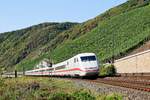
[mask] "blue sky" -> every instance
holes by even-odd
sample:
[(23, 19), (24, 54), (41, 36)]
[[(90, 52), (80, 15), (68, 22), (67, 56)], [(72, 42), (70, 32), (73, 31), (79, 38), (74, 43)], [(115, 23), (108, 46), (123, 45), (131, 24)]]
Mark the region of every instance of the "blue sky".
[(0, 33), (10, 31), (19, 29), (27, 27), (33, 25), (45, 22), (67, 22), (65, 21), (74, 22), (83, 22), (89, 19), (93, 18), (98, 15), (109, 9), (126, 1), (128, 0), (0, 0)]

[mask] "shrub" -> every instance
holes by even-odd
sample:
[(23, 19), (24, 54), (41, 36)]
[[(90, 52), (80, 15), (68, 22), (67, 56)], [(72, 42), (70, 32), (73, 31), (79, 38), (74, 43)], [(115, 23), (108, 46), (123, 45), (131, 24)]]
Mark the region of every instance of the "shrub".
[(103, 94), (98, 96), (97, 99), (98, 100), (123, 100), (123, 96), (120, 94), (113, 93), (109, 94)]
[(121, 95), (113, 93), (114, 94), (107, 95), (105, 98), (105, 100), (122, 100), (123, 98)]
[(75, 97), (74, 98), (71, 94), (65, 93), (57, 93), (51, 96), (53, 97), (50, 97), (50, 100), (76, 100)]
[(77, 91), (71, 94), (60, 92), (57, 93), (52, 95), (50, 98), (50, 100), (96, 100), (96, 98), (90, 94), (90, 92), (85, 91), (81, 90), (79, 91)]
[(100, 68), (100, 72), (99, 75), (102, 76), (114, 76), (116, 74), (116, 70), (114, 65), (110, 64), (104, 64), (106, 65), (102, 65)]
[(1, 88), (4, 84), (4, 78), (3, 80), (0, 76), (0, 86)]
[(5, 68), (0, 66), (0, 75), (2, 75), (5, 69)]
[(75, 91), (77, 92), (73, 93), (73, 95), (76, 99), (77, 100), (95, 100), (96, 98), (90, 94), (90, 92), (85, 91), (81, 90), (79, 91)]

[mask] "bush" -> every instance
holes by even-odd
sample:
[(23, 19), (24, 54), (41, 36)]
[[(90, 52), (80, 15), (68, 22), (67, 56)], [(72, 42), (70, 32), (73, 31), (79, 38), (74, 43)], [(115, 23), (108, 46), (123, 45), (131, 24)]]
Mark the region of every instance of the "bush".
[(122, 100), (124, 98), (122, 96), (114, 93), (113, 94), (107, 95), (105, 99), (106, 100)]
[(0, 86), (1, 88), (4, 84), (4, 78), (3, 80), (0, 76)]
[(51, 96), (53, 97), (50, 97), (50, 100), (76, 100), (75, 97), (74, 98), (71, 94), (63, 93), (57, 93)]
[(0, 66), (0, 75), (2, 75), (4, 70), (4, 68)]
[(116, 74), (116, 70), (114, 65), (110, 64), (104, 64), (106, 65), (102, 65), (100, 68), (100, 72), (99, 75), (102, 76), (114, 76)]
[(91, 92), (83, 91), (78, 91), (74, 93), (73, 92), (73, 96), (77, 99), (75, 100), (95, 100), (96, 98), (89, 93)]
[(85, 91), (81, 90), (79, 91), (77, 91), (71, 94), (61, 92), (54, 94), (50, 97), (50, 100), (96, 100), (96, 98), (90, 94), (90, 92)]

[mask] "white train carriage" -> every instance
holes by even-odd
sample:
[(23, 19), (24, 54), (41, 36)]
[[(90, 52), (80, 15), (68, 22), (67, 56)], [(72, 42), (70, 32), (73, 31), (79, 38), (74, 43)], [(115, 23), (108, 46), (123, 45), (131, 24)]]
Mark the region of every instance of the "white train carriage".
[(45, 67), (47, 68), (42, 68), (31, 70), (25, 72), (25, 75), (32, 76), (51, 76), (54, 71), (54, 68), (50, 67)]
[(93, 53), (83, 53), (79, 54), (63, 62), (56, 64), (55, 63), (52, 67), (42, 68), (38, 69), (29, 71), (26, 72), (26, 75), (43, 75), (60, 76), (98, 76), (99, 70), (99, 65), (96, 55)]

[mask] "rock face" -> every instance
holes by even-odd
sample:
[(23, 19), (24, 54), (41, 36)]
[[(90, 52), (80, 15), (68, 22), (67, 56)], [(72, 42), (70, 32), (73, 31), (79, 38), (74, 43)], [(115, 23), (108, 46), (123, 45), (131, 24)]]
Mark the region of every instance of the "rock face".
[(149, 41), (145, 43), (141, 46), (136, 49), (127, 55), (131, 55), (145, 51), (150, 50), (150, 41)]

